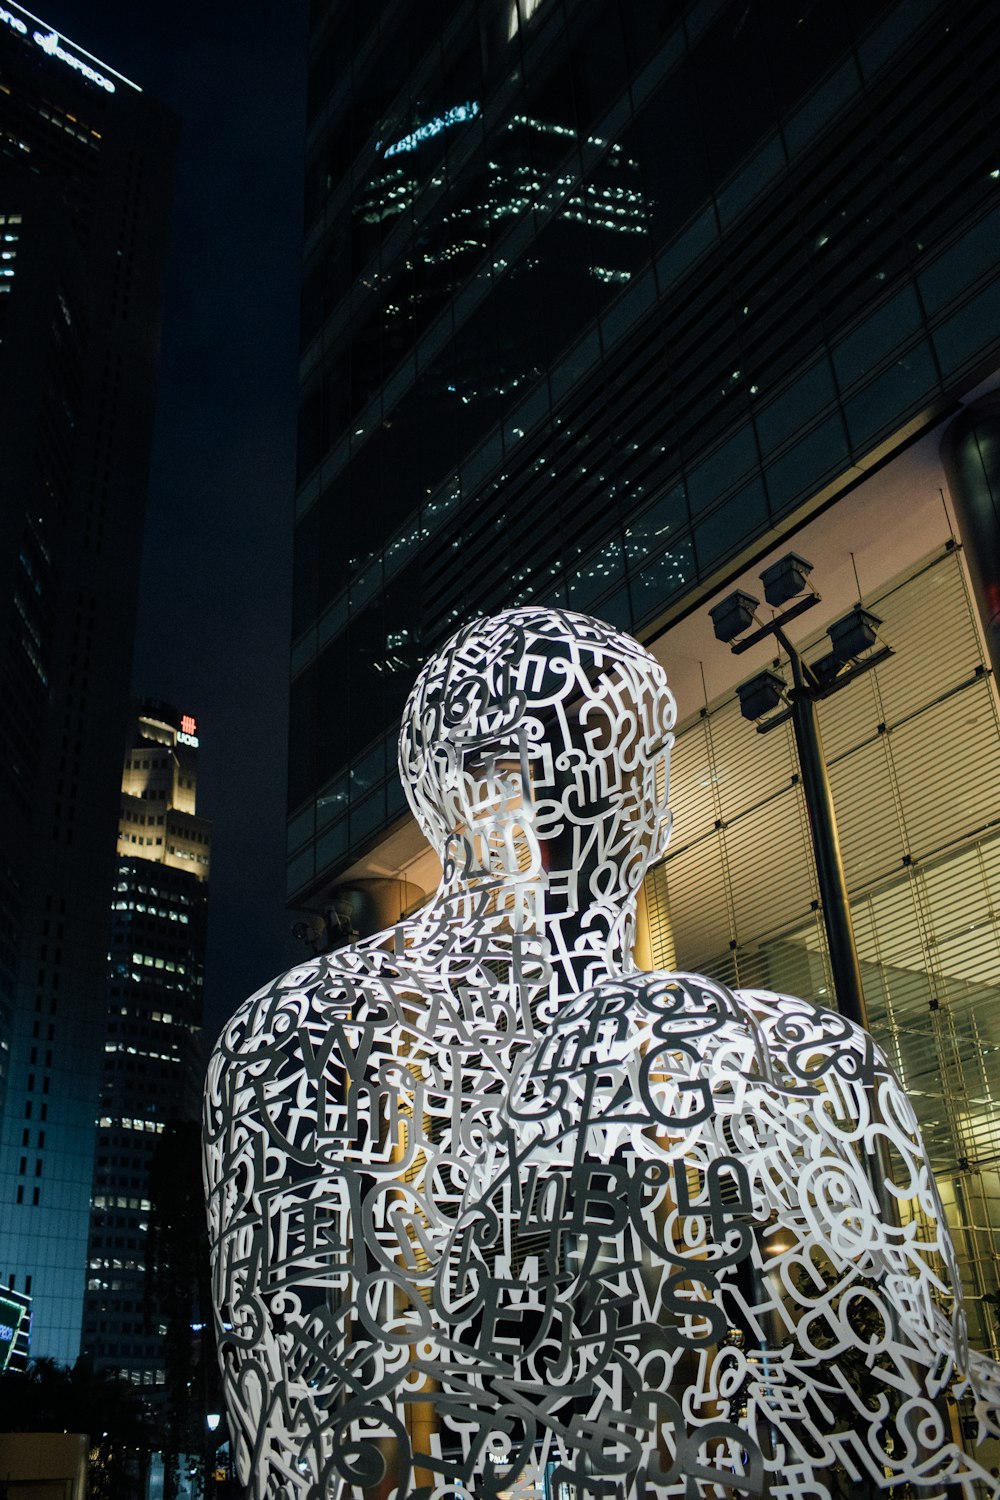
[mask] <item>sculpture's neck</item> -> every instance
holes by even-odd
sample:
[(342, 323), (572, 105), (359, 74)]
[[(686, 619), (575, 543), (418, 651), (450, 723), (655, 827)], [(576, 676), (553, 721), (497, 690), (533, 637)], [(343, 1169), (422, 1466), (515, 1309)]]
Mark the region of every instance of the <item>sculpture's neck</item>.
[(506, 949), (515, 938), (548, 969), (557, 994), (574, 994), (608, 977), (619, 976), (634, 970), (636, 895), (609, 877), (600, 896), (588, 891), (586, 901), (580, 900), (579, 882), (574, 875), (562, 876), (543, 871), (536, 873), (482, 872), (472, 875), (450, 872), (423, 916), (428, 930), (443, 923), (455, 934), (463, 950), (488, 958), (491, 948)]

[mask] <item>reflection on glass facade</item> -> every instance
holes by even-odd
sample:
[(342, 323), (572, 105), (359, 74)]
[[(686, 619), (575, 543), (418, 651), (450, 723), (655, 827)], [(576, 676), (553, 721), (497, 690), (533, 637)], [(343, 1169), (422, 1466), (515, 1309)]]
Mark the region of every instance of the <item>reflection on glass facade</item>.
[(569, 604), (646, 635), (805, 513), (849, 486), (880, 451), (930, 421), (997, 360), (1000, 298), (993, 264), (1000, 221), (999, 40), (990, 7), (967, 0), (834, 0), (810, 7), (784, 0), (705, 0), (639, 6), (624, 0), (473, 0), (407, 10), (314, 0), (312, 11), (290, 768), (289, 895), (310, 904), (403, 810), (392, 769), (397, 718), (418, 664), (459, 619), (528, 600)]

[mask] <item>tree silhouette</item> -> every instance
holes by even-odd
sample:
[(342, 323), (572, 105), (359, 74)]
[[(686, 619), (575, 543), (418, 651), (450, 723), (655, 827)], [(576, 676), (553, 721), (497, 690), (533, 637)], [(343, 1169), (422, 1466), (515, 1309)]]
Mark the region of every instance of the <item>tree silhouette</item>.
[(88, 1494), (95, 1500), (137, 1500), (143, 1493), (151, 1430), (148, 1415), (134, 1388), (114, 1372), (95, 1371), (88, 1357), (82, 1357), (70, 1368), (46, 1358), (32, 1360), (25, 1371), (8, 1371), (0, 1376), (0, 1422), (5, 1430), (15, 1432), (72, 1432), (86, 1434), (90, 1444)]

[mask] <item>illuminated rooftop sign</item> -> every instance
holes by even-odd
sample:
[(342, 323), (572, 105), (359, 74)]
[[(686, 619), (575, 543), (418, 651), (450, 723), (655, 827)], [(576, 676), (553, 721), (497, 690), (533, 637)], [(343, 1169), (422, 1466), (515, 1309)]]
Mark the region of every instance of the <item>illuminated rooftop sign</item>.
[[(99, 61), (35, 16), (17, 6), (11, 6), (9, 0), (7, 4), (0, 3), (0, 24), (33, 43), (49, 56), (55, 58), (110, 94), (116, 93), (116, 83), (106, 73), (91, 65)], [(138, 86), (116, 72), (115, 77), (138, 91)]]
[(414, 150), (424, 141), (439, 134), (449, 127), (475, 118), (480, 112), (480, 104), (475, 101), (468, 101), (451, 108), (421, 125), (407, 136), (385, 148), (383, 155), (388, 158), (397, 154)]
[(199, 741), (197, 734), (197, 722), (194, 716), (185, 714), (181, 716), (181, 727), (176, 736), (178, 742), (198, 749)]

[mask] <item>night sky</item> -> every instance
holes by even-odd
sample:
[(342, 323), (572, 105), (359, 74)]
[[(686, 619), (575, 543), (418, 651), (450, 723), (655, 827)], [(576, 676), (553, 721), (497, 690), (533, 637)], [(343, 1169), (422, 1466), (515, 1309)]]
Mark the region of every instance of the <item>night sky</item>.
[(199, 812), (214, 820), (205, 1029), (213, 1036), (242, 998), (308, 951), (290, 937), (292, 917), (284, 907), (286, 721), (303, 140), (306, 0), (217, 0), (149, 5), (126, 0), (28, 0), (39, 17), (170, 106), (182, 123), (133, 683), (135, 693), (165, 699), (199, 719)]

